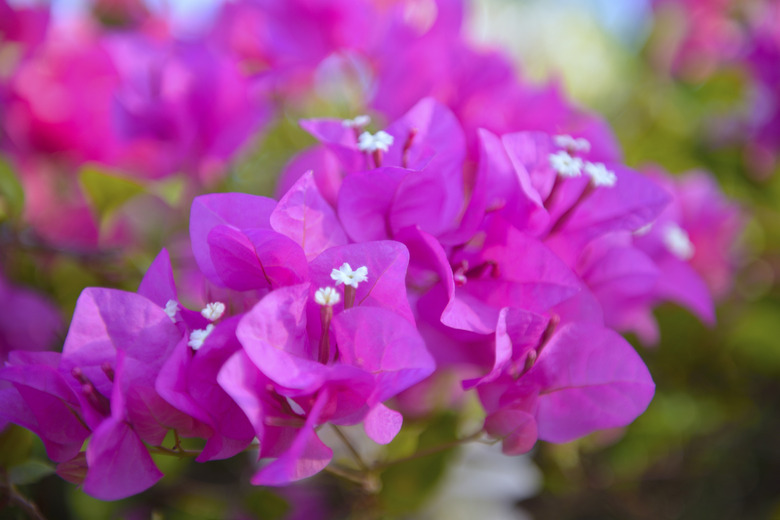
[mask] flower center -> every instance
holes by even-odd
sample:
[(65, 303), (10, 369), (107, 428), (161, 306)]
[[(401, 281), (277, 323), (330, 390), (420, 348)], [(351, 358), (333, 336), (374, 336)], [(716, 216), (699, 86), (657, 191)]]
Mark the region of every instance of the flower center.
[(199, 350), (203, 345), (205, 341), (214, 329), (214, 325), (210, 323), (205, 329), (199, 329), (193, 330), (190, 334), (188, 344), (192, 349), (194, 351)]
[(211, 321), (215, 321), (222, 317), (226, 309), (224, 303), (220, 302), (213, 302), (207, 304), (201, 311), (201, 315), (205, 318)]
[(394, 140), (393, 136), (384, 131), (380, 131), (375, 134), (365, 131), (359, 135), (357, 145), (359, 150), (371, 154), (373, 158), (376, 168), (380, 167), (382, 162), (382, 153), (388, 151)]
[(177, 301), (170, 299), (172, 300), (168, 300), (165, 306), (164, 311), (166, 313), (173, 323), (177, 323), (178, 319), (177, 315), (180, 309)]
[(344, 263), (339, 269), (333, 269), (330, 276), (335, 281), (337, 286), (343, 283), (345, 285), (344, 292), (344, 305), (345, 309), (351, 308), (354, 304), (357, 288), (359, 283), (367, 281), (367, 266), (362, 266), (354, 271), (348, 263)]

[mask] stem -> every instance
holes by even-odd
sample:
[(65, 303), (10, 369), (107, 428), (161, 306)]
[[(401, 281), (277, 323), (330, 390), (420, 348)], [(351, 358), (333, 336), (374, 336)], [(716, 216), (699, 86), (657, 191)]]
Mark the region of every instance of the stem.
[(332, 474), (340, 477), (352, 482), (364, 485), (365, 481), (363, 475), (358, 473), (353, 470), (336, 465), (329, 465), (324, 468), (324, 470)]
[(319, 362), (326, 365), (330, 360), (329, 326), (333, 315), (333, 308), (329, 305), (325, 305), (321, 307), (321, 317), (322, 327), (319, 352)]
[(23, 496), (12, 483), (8, 482), (5, 472), (4, 470), (2, 473), (2, 480), (0, 483), (0, 490), (2, 494), (7, 496), (9, 503), (23, 511), (27, 516), (29, 518), (33, 520), (46, 520), (43, 515), (37, 507), (35, 503)]
[(590, 195), (594, 190), (593, 184), (590, 181), (578, 198), (564, 213), (560, 215), (557, 221), (553, 225), (548, 232), (548, 236), (553, 234), (558, 231), (567, 223), (571, 216), (578, 208)]
[(172, 456), (179, 458), (197, 457), (202, 452), (195, 450), (183, 450), (185, 449), (175, 450), (169, 449), (162, 446), (148, 446), (151, 453), (167, 455)]
[(413, 143), (414, 139), (418, 132), (418, 128), (412, 128), (408, 136), (403, 148), (402, 153), (402, 167), (407, 169), (408, 165), (408, 160), (409, 152)]
[(345, 285), (344, 290), (344, 306), (345, 310), (353, 307), (355, 302), (356, 294), (356, 288), (349, 285)]
[(354, 447), (349, 439), (341, 430), (337, 425), (331, 424), (331, 425), (336, 433), (352, 455), (361, 471), (365, 473), (369, 471), (368, 465), (364, 462), (362, 458), (358, 452)]
[(441, 445), (418, 451), (411, 455), (383, 463), (376, 464), (374, 467), (375, 470), (384, 470), (394, 465), (426, 457), (479, 439), (483, 432), (480, 430), (463, 438), (448, 442)]

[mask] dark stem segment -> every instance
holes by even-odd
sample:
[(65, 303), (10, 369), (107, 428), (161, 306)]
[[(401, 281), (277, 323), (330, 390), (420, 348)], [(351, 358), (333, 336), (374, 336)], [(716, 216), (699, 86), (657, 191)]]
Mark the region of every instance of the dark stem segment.
[(356, 296), (356, 288), (345, 284), (344, 293), (344, 308), (346, 309), (353, 308)]
[(408, 136), (403, 148), (402, 155), (402, 168), (408, 168), (408, 158), (410, 149), (413, 143), (414, 139), (418, 132), (418, 128), (412, 128)]
[(101, 368), (106, 375), (109, 380), (113, 383), (114, 381), (115, 373), (110, 363), (106, 362), (101, 365)]
[(76, 367), (71, 370), (72, 376), (77, 379), (82, 386), (82, 392), (92, 407), (102, 415), (107, 417), (110, 413), (111, 407), (109, 399), (96, 390), (96, 389), (92, 382), (85, 376), (80, 368)]
[(9, 504), (16, 507), (25, 513), (28, 518), (34, 520), (46, 520), (38, 508), (35, 503), (23, 496), (9, 480), (3, 469), (0, 476), (0, 507)]
[(330, 357), (330, 349), (329, 326), (333, 316), (333, 308), (329, 305), (323, 305), (321, 308), (322, 331), (320, 340), (319, 357), (319, 362), (325, 364), (329, 363)]
[(596, 189), (590, 181), (577, 200), (563, 213), (549, 230), (548, 235), (551, 235), (563, 228), (576, 210), (593, 192)]
[(376, 168), (380, 168), (382, 164), (382, 151), (378, 149), (377, 149), (372, 152), (372, 155), (375, 165)]

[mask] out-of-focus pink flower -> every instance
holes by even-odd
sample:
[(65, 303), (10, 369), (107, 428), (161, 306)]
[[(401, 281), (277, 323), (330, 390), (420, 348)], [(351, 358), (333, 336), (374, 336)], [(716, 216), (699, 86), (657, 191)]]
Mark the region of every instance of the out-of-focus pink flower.
[(0, 273), (0, 301), (4, 302), (3, 311), (0, 315), (0, 366), (7, 358), (8, 354), (11, 350), (38, 351), (52, 349), (63, 327), (62, 319), (56, 306), (42, 295), (34, 291), (12, 284)]
[(203, 182), (210, 182), (223, 174), (230, 158), (259, 128), (268, 116), (268, 109), (261, 92), (239, 71), (237, 61), (230, 56), (217, 52), (202, 41), (183, 42), (162, 41), (136, 34), (107, 37), (105, 44), (118, 71), (120, 80), (112, 96), (110, 120), (117, 145), (117, 153), (112, 165), (138, 176), (159, 178), (179, 171), (195, 176)]
[(664, 68), (669, 67), (672, 72), (695, 81), (704, 80), (724, 64), (738, 57), (745, 43), (745, 35), (733, 14), (737, 10), (729, 0), (654, 0), (653, 4), (658, 15), (664, 15), (659, 19), (668, 23), (659, 27), (660, 43), (655, 51), (657, 64)]
[(664, 301), (675, 302), (689, 309), (707, 323), (714, 323), (714, 300), (724, 297), (731, 287), (738, 253), (734, 246), (744, 225), (744, 219), (738, 206), (726, 199), (715, 182), (704, 172), (691, 172), (675, 179), (656, 167), (648, 173), (671, 196), (671, 203), (652, 223), (633, 233), (613, 233), (590, 245), (581, 258), (577, 269), (604, 307), (607, 323), (619, 330), (635, 331), (644, 342), (651, 344), (658, 341), (657, 326), (652, 316), (652, 308)]
[(50, 20), (50, 9), (46, 6), (12, 7), (7, 0), (0, 0), (0, 46), (12, 43), (21, 45), (23, 55), (31, 52), (45, 39)]
[(29, 59), (23, 61), (15, 71), (8, 84), (8, 103), (4, 110), (3, 125), (11, 152), (22, 155), (45, 154), (72, 167), (88, 161), (108, 162), (113, 158), (115, 151), (110, 113), (113, 94), (119, 82), (119, 76), (110, 56), (102, 43), (90, 34), (62, 32), (49, 37)]

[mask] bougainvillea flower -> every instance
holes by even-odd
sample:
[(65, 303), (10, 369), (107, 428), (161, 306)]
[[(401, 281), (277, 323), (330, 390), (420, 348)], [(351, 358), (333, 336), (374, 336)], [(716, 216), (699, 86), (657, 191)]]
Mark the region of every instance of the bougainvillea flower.
[(268, 110), (262, 94), (241, 72), (235, 59), (228, 55), (219, 53), (199, 40), (186, 42), (168, 41), (162, 42), (137, 34), (112, 37), (106, 43), (120, 77), (120, 83), (113, 96), (112, 120), (119, 147), (116, 165), (137, 175), (158, 177), (180, 172), (198, 176), (202, 182), (210, 182), (223, 171), (227, 162), (267, 118)]
[[(254, 483), (281, 484), (312, 474), (328, 463), (330, 452), (316, 437), (313, 428), (326, 422), (353, 424), (364, 421), (366, 431), (376, 442), (389, 443), (400, 427), (400, 416), (381, 405), (384, 401), (428, 376), (434, 369), (433, 361), (416, 329), (405, 296), (404, 276), (409, 255), (400, 244), (380, 242), (329, 248), (311, 263), (312, 284), (308, 283), (279, 288), (266, 295), (240, 322), (236, 333), (246, 356), (231, 358), (219, 377), (220, 382), (252, 421), (261, 442), (261, 457), (275, 458), (254, 477)], [(282, 450), (270, 444), (276, 435), (288, 439), (290, 434), (273, 428), (279, 420), (269, 419), (280, 412), (299, 423), (289, 446)], [(225, 374), (225, 370), (240, 371), (247, 378), (267, 378), (271, 387), (259, 389), (265, 396), (246, 397), (247, 389)], [(300, 412), (273, 403), (273, 399), (293, 401)], [(344, 294), (328, 288), (334, 281), (344, 287)], [(359, 266), (353, 271), (346, 259)], [(255, 368), (245, 366), (249, 361)]]
[(322, 392), (304, 418), (300, 412), (306, 412), (294, 401), (298, 414), (289, 401), (275, 390), (272, 382), (257, 368), (243, 349), (227, 360), (219, 374), (218, 379), (221, 385), (242, 409), (254, 427), (260, 443), (259, 457), (277, 459), (254, 475), (251, 481), (257, 485), (280, 485), (311, 476), (322, 470), (331, 460), (332, 452), (317, 436), (313, 428), (319, 422), (323, 406), (328, 397), (327, 392)]
[[(594, 324), (573, 323), (562, 326), (548, 338), (542, 338), (535, 348), (521, 348), (521, 355), (501, 377), (480, 386), (480, 396), (488, 414), (486, 421), (487, 431), (506, 440), (505, 453), (516, 453), (527, 451), (534, 443), (536, 434), (539, 439), (554, 442), (566, 442), (600, 429), (623, 426), (631, 422), (646, 409), (654, 393), (654, 384), (646, 367), (631, 345), (613, 331)], [(522, 328), (511, 331), (520, 335), (511, 339), (531, 344), (538, 335), (538, 330)]]
[(80, 164), (86, 161), (109, 161), (115, 152), (115, 144), (109, 116), (113, 92), (120, 80), (110, 56), (102, 42), (90, 35), (75, 34), (49, 39), (40, 46), (34, 55), (20, 64), (9, 81), (9, 97), (3, 112), (3, 126), (11, 147), (16, 153), (27, 154), (31, 153), (54, 154), (72, 164)]
[[(183, 334), (182, 338), (161, 367), (155, 383), (155, 388), (162, 398), (180, 411), (192, 417), (209, 428), (211, 432), (200, 432), (207, 442), (197, 460), (204, 461), (230, 457), (244, 449), (254, 437), (254, 433), (244, 414), (217, 383), (217, 374), (225, 361), (241, 347), (234, 336), (239, 317), (228, 318), (217, 323), (225, 312), (225, 306), (221, 301), (208, 304), (200, 313), (183, 307), (178, 298), (167, 251), (163, 250), (147, 271), (138, 292), (162, 308)], [(209, 324), (213, 327), (196, 350), (192, 345), (193, 332), (208, 330)]]
[(78, 414), (81, 405), (76, 393), (66, 379), (70, 377), (57, 371), (61, 354), (53, 352), (34, 352), (14, 351), (9, 357), (4, 368), (0, 369), (0, 381), (5, 381), (11, 385), (0, 387), (0, 420), (12, 422), (30, 430), (40, 437), (50, 458), (57, 462), (63, 462), (71, 459), (77, 455), (90, 431)]
[(347, 238), (339, 223), (333, 210), (320, 193), (315, 182), (313, 174), (310, 170), (302, 176), (281, 198), (269, 217), (271, 229), (286, 236), (300, 245), (309, 261), (316, 257), (328, 248), (347, 244)]
[(267, 198), (242, 194), (214, 194), (198, 197), (193, 202), (190, 220), (190, 232), (194, 256), (205, 277), (216, 285), (241, 291), (252, 290), (299, 283), (305, 279), (307, 268), (306, 256), (301, 247), (291, 239), (271, 229), (270, 218), (277, 202)]
[[(451, 256), (450, 262), (453, 267), (452, 283), (449, 302), (442, 315), (442, 322), (451, 327), (485, 334), (495, 332), (499, 310), (508, 306), (517, 307), (536, 312), (542, 312), (571, 297), (581, 289), (582, 284), (566, 265), (555, 254), (539, 241), (518, 231), (504, 220), (496, 216), (490, 220), (489, 226), (485, 231), (484, 241), (472, 250), (469, 246)], [(481, 316), (478, 321), (463, 321), (464, 316)], [(523, 251), (523, 255), (517, 256), (517, 251)]]
[[(673, 201), (656, 220), (633, 234), (618, 234), (607, 236), (590, 246), (579, 268), (584, 277), (604, 306), (608, 324), (618, 329), (635, 331), (645, 343), (654, 344), (658, 339), (657, 326), (651, 312), (653, 307), (663, 301), (672, 301), (689, 309), (706, 323), (714, 323), (713, 295), (720, 296), (730, 287), (735, 261), (731, 245), (741, 230), (743, 221), (738, 208), (727, 202), (715, 185), (702, 173), (692, 173), (676, 181), (657, 169), (650, 172), (652, 178), (666, 190)], [(611, 266), (611, 273), (605, 270), (605, 265)]]
[[(171, 428), (185, 435), (198, 435), (202, 429), (192, 418), (178, 411), (163, 399), (155, 390), (155, 380), (165, 360), (182, 337), (182, 333), (163, 309), (143, 296), (110, 289), (86, 289), (79, 299), (58, 369), (77, 395), (83, 420), (95, 432), (86, 452), (89, 468), (85, 482), (85, 491), (99, 498), (114, 499), (140, 492), (138, 485), (150, 486), (161, 477), (141, 441), (158, 446)], [(136, 476), (132, 479), (110, 479), (113, 450), (118, 447), (117, 442), (135, 456), (128, 457), (126, 471)]]
[(22, 45), (22, 49), (25, 54), (32, 52), (45, 38), (50, 19), (50, 11), (48, 7), (43, 5), (22, 7), (9, 5), (8, 0), (0, 0), (0, 41), (17, 43)]

